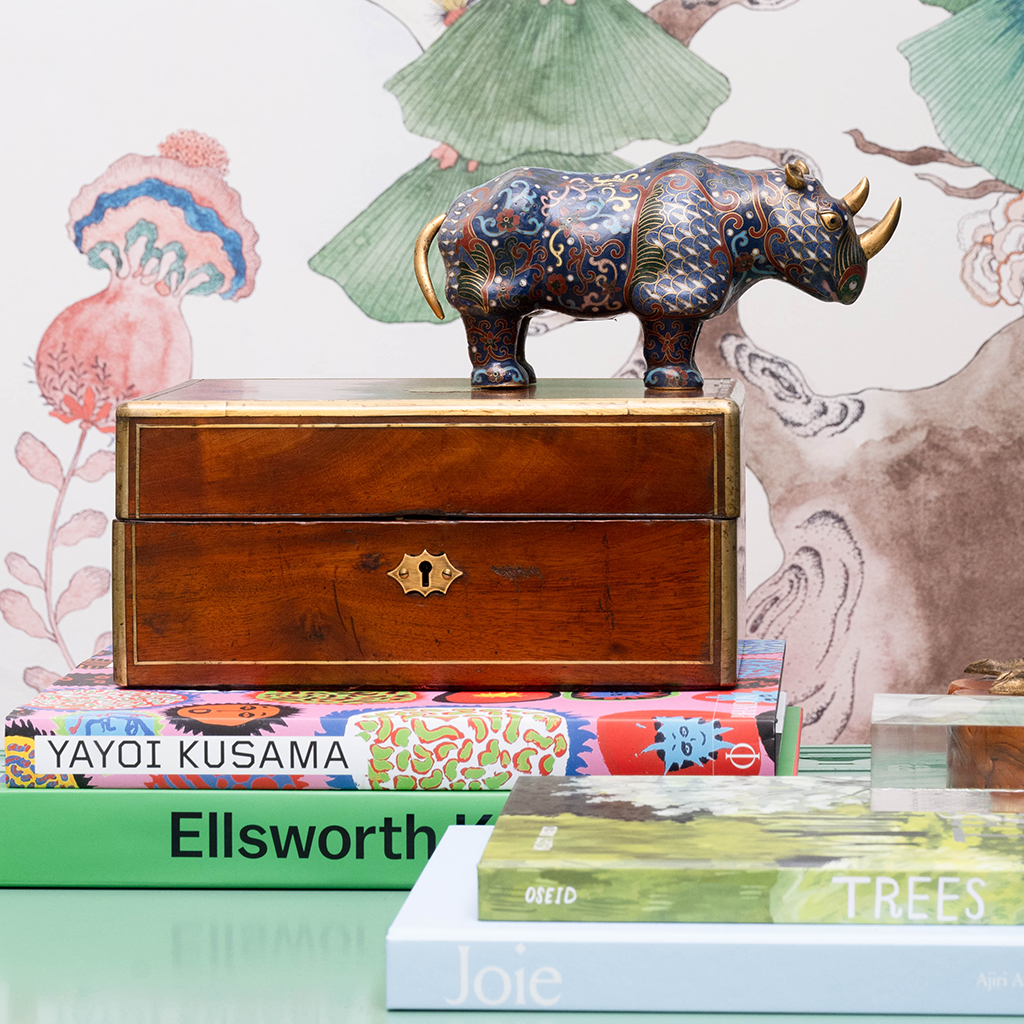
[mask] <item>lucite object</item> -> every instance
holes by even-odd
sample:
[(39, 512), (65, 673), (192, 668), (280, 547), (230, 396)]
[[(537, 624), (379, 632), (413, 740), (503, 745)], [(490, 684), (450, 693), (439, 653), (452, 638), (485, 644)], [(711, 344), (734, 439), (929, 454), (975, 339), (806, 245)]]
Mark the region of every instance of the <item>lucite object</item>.
[(977, 694), (928, 695), (875, 694), (872, 711), (871, 750), (872, 810), (933, 810), (955, 812), (1024, 811), (1024, 697)]

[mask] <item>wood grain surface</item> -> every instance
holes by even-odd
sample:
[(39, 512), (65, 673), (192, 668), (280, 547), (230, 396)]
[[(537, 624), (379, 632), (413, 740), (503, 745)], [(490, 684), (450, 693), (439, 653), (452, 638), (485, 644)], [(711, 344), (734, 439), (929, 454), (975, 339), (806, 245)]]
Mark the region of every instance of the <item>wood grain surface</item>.
[[(123, 628), (121, 682), (136, 686), (350, 686), (469, 685), (492, 688), (559, 683), (616, 688), (635, 684), (703, 688), (735, 683), (735, 521), (685, 520), (483, 521), (200, 521), (115, 523), (116, 545), (123, 545), (123, 581), (114, 618)], [(445, 594), (406, 594), (388, 574), (407, 555), (423, 552), (445, 553), (462, 574)]]
[(678, 422), (624, 417), (585, 420), (536, 418), (515, 422), (396, 419), (346, 422), (299, 418), (134, 421), (128, 433), (126, 506), (121, 518), (279, 518), (567, 516), (737, 516), (739, 508), (726, 472), (725, 431), (718, 415)]
[[(470, 389), (464, 381), (196, 381), (119, 406), (117, 424), (117, 511), (114, 578), (115, 664), (118, 681), (131, 686), (452, 686), (717, 687), (735, 684), (737, 520), (742, 509), (739, 434), (742, 386), (725, 379), (707, 382), (703, 393), (651, 394), (636, 380), (549, 381), (501, 395)], [(446, 595), (406, 594), (386, 572), (423, 551), (446, 554), (461, 573)]]

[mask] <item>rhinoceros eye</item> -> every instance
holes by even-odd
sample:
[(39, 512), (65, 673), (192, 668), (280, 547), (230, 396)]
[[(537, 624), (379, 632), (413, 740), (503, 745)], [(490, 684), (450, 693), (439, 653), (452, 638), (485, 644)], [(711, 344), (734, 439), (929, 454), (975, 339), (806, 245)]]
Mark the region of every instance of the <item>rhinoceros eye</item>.
[(823, 226), (829, 231), (833, 232), (839, 230), (843, 225), (843, 221), (839, 214), (830, 211), (819, 214), (819, 218)]

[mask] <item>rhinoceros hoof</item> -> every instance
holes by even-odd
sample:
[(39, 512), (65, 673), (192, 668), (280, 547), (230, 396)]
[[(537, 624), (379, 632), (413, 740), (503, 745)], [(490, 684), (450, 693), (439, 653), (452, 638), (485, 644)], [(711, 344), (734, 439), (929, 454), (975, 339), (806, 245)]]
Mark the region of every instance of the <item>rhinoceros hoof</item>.
[(649, 389), (700, 389), (703, 385), (703, 378), (700, 372), (695, 368), (686, 368), (675, 366), (660, 366), (648, 369), (644, 378), (645, 387)]
[(489, 388), (524, 387), (530, 386), (530, 375), (517, 361), (510, 360), (501, 362), (497, 361), (483, 367), (474, 369), (471, 378), (472, 387)]

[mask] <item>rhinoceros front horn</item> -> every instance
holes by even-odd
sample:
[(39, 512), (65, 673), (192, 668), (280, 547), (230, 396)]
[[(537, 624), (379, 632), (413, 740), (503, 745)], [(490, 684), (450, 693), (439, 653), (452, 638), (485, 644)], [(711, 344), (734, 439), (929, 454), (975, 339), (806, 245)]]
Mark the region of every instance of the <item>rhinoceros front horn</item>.
[(866, 258), (869, 260), (880, 252), (892, 237), (900, 218), (902, 199), (898, 197), (881, 220), (858, 237)]

